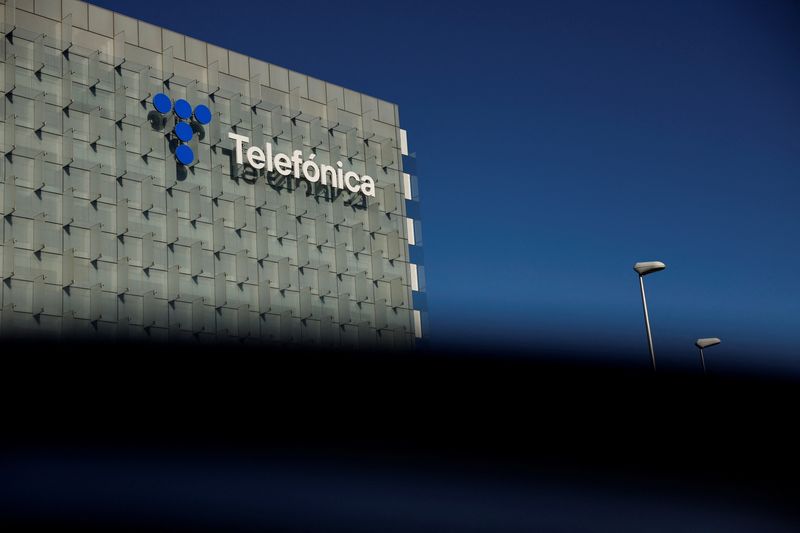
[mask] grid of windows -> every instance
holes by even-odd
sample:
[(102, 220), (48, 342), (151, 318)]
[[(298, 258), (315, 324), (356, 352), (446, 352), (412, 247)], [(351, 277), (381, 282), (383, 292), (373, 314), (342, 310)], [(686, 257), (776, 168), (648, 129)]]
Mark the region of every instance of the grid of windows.
[[(419, 334), (420, 322), (412, 294), (420, 289), (419, 268), (409, 260), (418, 242), (406, 203), (416, 197), (409, 174), (404, 172), (405, 132), (399, 128), (397, 106), (77, 1), (57, 0), (29, 2), (6, 1), (2, 14), (0, 143), (3, 159), (0, 193), (2, 200), (2, 334), (33, 335), (267, 340), (360, 346), (410, 347)], [(345, 169), (376, 178), (376, 198), (236, 166), (227, 132), (248, 136), (255, 146), (270, 140), (278, 151), (315, 153), (317, 163), (343, 162)], [(166, 129), (154, 128), (152, 97), (159, 93), (209, 107), (213, 120), (188, 142), (197, 159), (188, 167), (177, 162)]]

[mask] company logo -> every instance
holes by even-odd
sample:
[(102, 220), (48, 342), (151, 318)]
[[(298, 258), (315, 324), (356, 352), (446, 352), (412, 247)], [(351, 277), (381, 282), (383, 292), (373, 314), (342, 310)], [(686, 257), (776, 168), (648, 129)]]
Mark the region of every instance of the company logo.
[(159, 130), (164, 129), (169, 125), (173, 128), (167, 133), (172, 136), (170, 145), (174, 152), (177, 161), (183, 165), (191, 165), (195, 160), (195, 153), (188, 144), (196, 133), (202, 138), (205, 134), (203, 127), (211, 122), (212, 116), (210, 109), (206, 106), (201, 104), (192, 109), (191, 104), (183, 99), (178, 99), (173, 103), (167, 94), (159, 93), (153, 97), (153, 106), (161, 118)]
[(361, 193), (365, 196), (375, 197), (375, 183), (373, 177), (366, 175), (362, 175), (350, 170), (345, 171), (342, 161), (331, 162), (331, 164), (318, 164), (315, 160), (317, 154), (311, 153), (305, 161), (301, 150), (294, 150), (291, 155), (274, 151), (272, 143), (266, 142), (263, 150), (260, 146), (250, 145), (250, 137), (230, 132), (227, 137), (234, 141), (232, 149), (237, 164), (243, 165), (246, 160), (250, 167), (258, 171), (265, 169), (269, 173), (274, 173), (284, 176), (292, 175), (297, 179), (304, 179), (311, 183), (318, 183), (340, 189), (346, 189), (353, 193)]

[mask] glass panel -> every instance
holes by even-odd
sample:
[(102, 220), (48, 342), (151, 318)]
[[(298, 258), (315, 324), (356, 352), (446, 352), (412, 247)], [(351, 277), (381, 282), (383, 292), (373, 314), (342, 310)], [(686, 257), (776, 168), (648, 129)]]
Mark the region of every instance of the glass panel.
[(245, 197), (243, 196), (239, 196), (234, 199), (233, 203), (234, 217), (234, 229), (239, 230), (243, 229), (246, 225)]
[(363, 228), (363, 223), (360, 222), (353, 225), (351, 229), (352, 233), (353, 252), (359, 253), (366, 249), (367, 243), (365, 230)]
[(317, 246), (321, 246), (324, 244), (328, 243), (327, 218), (327, 213), (321, 213), (316, 217), (315, 222), (315, 232), (316, 242)]
[(300, 290), (299, 299), (299, 319), (305, 319), (312, 317), (312, 296), (310, 287), (305, 287)]
[(144, 214), (154, 207), (153, 198), (153, 181), (151, 177), (145, 176), (141, 182), (141, 210)]
[(167, 210), (167, 244), (175, 244), (178, 240), (178, 207), (173, 207), (168, 209)]
[(100, 243), (101, 235), (101, 229), (102, 225), (100, 223), (96, 223), (90, 227), (90, 252), (89, 257), (90, 261), (95, 261), (99, 259), (102, 255), (101, 242)]
[(151, 232), (144, 234), (141, 239), (142, 243), (141, 263), (143, 269), (148, 269), (154, 265), (154, 247), (153, 238), (155, 234)]
[(214, 280), (215, 307), (220, 308), (226, 305), (227, 301), (226, 294), (226, 277), (224, 272), (220, 272), (215, 275)]
[(128, 257), (120, 257), (117, 262), (117, 294), (126, 294), (129, 290), (129, 262)]
[(318, 269), (318, 292), (320, 296), (326, 296), (331, 294), (333, 289), (333, 281), (332, 274), (330, 271), (330, 265), (326, 264), (321, 264)]
[(369, 205), (368, 210), (368, 221), (369, 219), (370, 232), (381, 232), (383, 228), (383, 222), (384, 216), (379, 209), (380, 205), (376, 202), (374, 202)]
[(266, 269), (262, 267), (258, 269), (258, 296), (259, 312), (262, 314), (269, 312), (271, 308), (270, 295), (270, 284), (266, 274)]
[(13, 238), (4, 241), (3, 248), (3, 268), (2, 275), (3, 279), (12, 278), (14, 275), (15, 242)]
[(45, 287), (44, 280), (45, 279), (44, 275), (39, 275), (33, 279), (32, 302), (32, 315), (37, 316), (44, 312), (44, 291)]
[(369, 300), (369, 295), (367, 277), (366, 272), (358, 272), (355, 278), (356, 298), (356, 302), (363, 302)]
[(382, 251), (377, 249), (373, 249), (371, 259), (372, 275), (372, 279), (376, 281), (384, 278), (384, 261), (382, 255)]
[(236, 253), (236, 279), (237, 283), (241, 284), (249, 280), (247, 264), (248, 258), (246, 249), (243, 249)]
[(128, 230), (128, 198), (122, 198), (117, 200), (116, 213), (117, 217), (116, 222), (116, 232), (117, 236), (126, 234)]
[(225, 248), (224, 239), (224, 218), (216, 218), (213, 223), (213, 252), (218, 253)]
[(155, 290), (151, 290), (143, 293), (143, 305), (142, 309), (143, 327), (148, 328), (156, 324), (155, 315)]
[(168, 267), (167, 278), (167, 300), (170, 302), (177, 300), (179, 296), (179, 265), (173, 265)]
[(310, 265), (309, 256), (308, 235), (299, 235), (297, 242), (297, 267), (304, 267)]
[(327, 128), (332, 129), (339, 125), (338, 110), (338, 99), (332, 99), (328, 101), (326, 109), (327, 115)]
[(376, 329), (384, 329), (388, 327), (387, 313), (386, 304), (386, 298), (380, 298), (375, 301), (375, 325)]
[(64, 250), (62, 257), (62, 287), (70, 287), (74, 282), (74, 248), (68, 248)]
[(99, 321), (102, 317), (102, 304), (101, 300), (102, 296), (102, 284), (99, 283), (92, 286), (90, 290), (90, 320), (94, 322)]
[(347, 324), (351, 323), (349, 293), (339, 293), (338, 304), (339, 324)]
[(16, 208), (16, 178), (13, 174), (6, 176), (4, 186), (3, 214), (7, 216), (15, 212)]
[(285, 290), (292, 286), (291, 285), (289, 275), (289, 258), (281, 258), (278, 262), (278, 290)]
[(335, 251), (336, 273), (340, 275), (347, 272), (347, 256), (346, 243), (342, 242), (336, 244)]
[(203, 297), (195, 299), (192, 303), (192, 329), (195, 333), (205, 331), (205, 320), (206, 308)]
[(249, 304), (242, 304), (238, 310), (238, 330), (237, 332), (239, 337), (249, 337), (251, 333), (250, 332), (250, 314), (249, 310), (250, 308)]
[(402, 283), (402, 278), (396, 278), (390, 281), (390, 290), (391, 304), (393, 308), (402, 307), (406, 304), (404, 295), (405, 293)]
[(202, 272), (202, 241), (196, 241), (190, 245), (190, 275), (193, 277), (199, 276)]
[(399, 235), (397, 231), (392, 231), (387, 234), (387, 256), (390, 261), (397, 259), (400, 255), (400, 244)]
[[(189, 210), (188, 217), (191, 222), (195, 221), (202, 217), (201, 208), (201, 190), (200, 186), (196, 186), (191, 189), (189, 195)], [(177, 238), (177, 232), (176, 235)]]

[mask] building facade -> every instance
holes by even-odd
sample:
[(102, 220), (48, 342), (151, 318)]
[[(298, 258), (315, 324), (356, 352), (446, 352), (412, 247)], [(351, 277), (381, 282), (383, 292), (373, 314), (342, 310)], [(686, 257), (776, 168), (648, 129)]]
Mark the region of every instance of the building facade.
[(422, 278), (417, 185), (396, 105), (76, 0), (7, 0), (2, 11), (0, 143), (3, 159), (0, 179), (2, 292), (0, 327), (3, 336), (72, 338), (224, 340), (399, 348), (412, 347), (422, 334)]

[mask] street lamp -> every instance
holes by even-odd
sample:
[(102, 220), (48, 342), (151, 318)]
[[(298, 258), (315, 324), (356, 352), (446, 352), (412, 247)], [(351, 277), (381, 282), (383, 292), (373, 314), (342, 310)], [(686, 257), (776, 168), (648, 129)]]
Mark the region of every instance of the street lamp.
[(656, 365), (652, 338), (647, 305), (643, 280), (643, 276), (666, 269), (666, 265), (662, 262), (658, 261), (650, 261), (648, 262), (637, 262), (633, 267), (639, 276), (639, 281), (643, 306), (645, 323), (649, 349), (653, 370), (656, 371)]
[(721, 340), (718, 338), (702, 338), (696, 340), (695, 344), (699, 349), (700, 353), (700, 357), (702, 368), (705, 375), (706, 371), (706, 367), (704, 359), (704, 355), (703, 350), (708, 347), (714, 346), (720, 344)]

